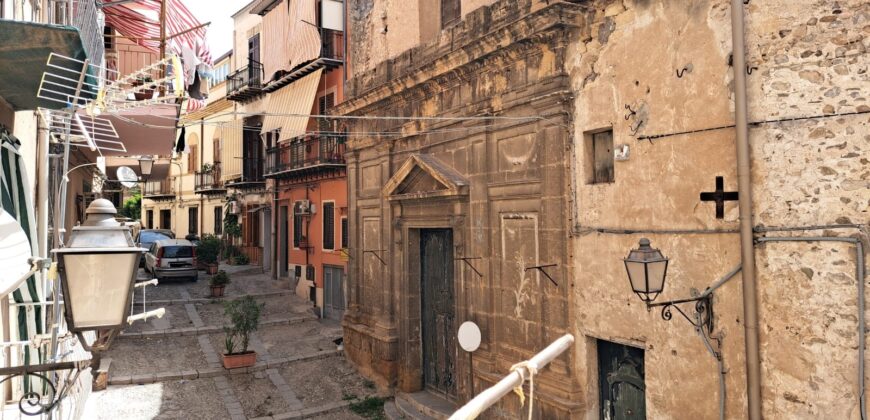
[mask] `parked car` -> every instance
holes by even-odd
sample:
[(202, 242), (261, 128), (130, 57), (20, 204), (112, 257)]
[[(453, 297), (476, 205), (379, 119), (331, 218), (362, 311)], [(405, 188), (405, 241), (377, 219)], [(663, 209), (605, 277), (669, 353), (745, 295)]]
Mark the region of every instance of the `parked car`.
[[(163, 229), (144, 229), (139, 231), (139, 233), (136, 238), (136, 242), (141, 248), (150, 249), (151, 245), (158, 240), (171, 239), (175, 239), (175, 234), (171, 230)], [(139, 267), (144, 267), (145, 263), (144, 254), (140, 260)]]
[(149, 272), (156, 278), (161, 281), (167, 278), (187, 278), (193, 281), (198, 281), (198, 275), (195, 246), (189, 241), (181, 239), (162, 239), (153, 243), (145, 255), (145, 270)]

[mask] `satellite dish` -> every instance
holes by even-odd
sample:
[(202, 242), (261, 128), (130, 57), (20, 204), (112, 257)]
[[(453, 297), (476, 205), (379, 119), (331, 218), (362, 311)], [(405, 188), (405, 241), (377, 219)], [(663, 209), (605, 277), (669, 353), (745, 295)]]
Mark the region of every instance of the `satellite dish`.
[(132, 188), (138, 186), (138, 177), (134, 170), (127, 166), (122, 166), (117, 169), (116, 173), (118, 181), (126, 188)]
[(25, 233), (16, 219), (0, 208), (0, 268), (0, 296), (4, 296), (13, 291), (19, 286), (23, 276), (27, 274), (31, 268), (29, 261), (33, 256), (30, 244)]
[(473, 352), (479, 348), (481, 341), (481, 332), (478, 326), (473, 321), (466, 321), (459, 327), (458, 334), (458, 340), (464, 351)]

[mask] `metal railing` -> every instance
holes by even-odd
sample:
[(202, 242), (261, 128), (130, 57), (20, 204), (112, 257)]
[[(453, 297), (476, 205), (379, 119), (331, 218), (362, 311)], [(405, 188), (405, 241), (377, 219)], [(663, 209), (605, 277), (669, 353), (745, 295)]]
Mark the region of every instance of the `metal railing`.
[(150, 181), (145, 183), (143, 196), (146, 197), (153, 196), (157, 196), (174, 195), (174, 183), (172, 179), (167, 179), (160, 181)]
[(230, 74), (227, 78), (227, 95), (229, 96), (242, 90), (248, 88), (261, 88), (264, 74), (263, 64), (254, 60), (249, 60), (248, 66), (243, 67)]
[(266, 174), (274, 174), (299, 169), (311, 168), (321, 165), (342, 165), (346, 164), (344, 156), (346, 149), (344, 138), (329, 136), (308, 136), (304, 138), (280, 144), (276, 147), (267, 150)]
[(223, 189), (224, 185), (221, 176), (221, 162), (215, 162), (212, 166), (210, 170), (204, 171), (199, 171), (195, 172), (195, 191), (218, 190)]

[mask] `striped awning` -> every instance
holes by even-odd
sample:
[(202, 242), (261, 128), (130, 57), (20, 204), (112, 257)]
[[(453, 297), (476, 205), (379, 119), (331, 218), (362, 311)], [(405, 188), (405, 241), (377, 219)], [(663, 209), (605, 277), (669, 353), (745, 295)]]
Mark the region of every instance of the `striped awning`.
[[(36, 221), (31, 200), (31, 191), (24, 167), (24, 163), (18, 150), (20, 146), (19, 141), (4, 130), (0, 130), (0, 209), (12, 216), (18, 223), (30, 243), (31, 256), (37, 256)], [(4, 313), (3, 318), (8, 319), (11, 336), (14, 340), (28, 341), (36, 335), (45, 333), (43, 321), (42, 307), (37, 305), (31, 306), (12, 306), (8, 315)], [(10, 294), (15, 303), (41, 302), (43, 286), (36, 275), (30, 277)], [(37, 364), (44, 361), (44, 356), (38, 347), (26, 346), (23, 353), (23, 360), (10, 360), (8, 366)], [(30, 381), (25, 379), (23, 387), (28, 388)]]
[(280, 129), (279, 140), (285, 140), (305, 134), (321, 77), (322, 69), (318, 70), (274, 92), (269, 95), (268, 109), (271, 114), (266, 116), (263, 123), (262, 132), (265, 133)]
[(317, 21), (315, 0), (279, 0), (276, 7), (273, 0), (261, 0), (262, 5), (268, 4), (272, 8), (265, 13), (262, 24), (263, 34), (262, 48), (266, 49), (261, 54), (266, 80), (272, 80), (275, 74), (282, 71), (289, 71), (307, 62), (317, 59), (320, 55), (322, 46), (320, 33), (317, 27), (310, 23)]
[(107, 0), (103, 3), (106, 25), (110, 26), (126, 37), (130, 37), (132, 41), (152, 51), (159, 52), (161, 32), (160, 17), (162, 1), (166, 1), (166, 33), (168, 50), (181, 55), (181, 47), (184, 46), (195, 52), (202, 61), (210, 65), (212, 64), (211, 54), (205, 41), (206, 33), (206, 27), (184, 32), (201, 25), (181, 0), (142, 0), (114, 5), (124, 0)]

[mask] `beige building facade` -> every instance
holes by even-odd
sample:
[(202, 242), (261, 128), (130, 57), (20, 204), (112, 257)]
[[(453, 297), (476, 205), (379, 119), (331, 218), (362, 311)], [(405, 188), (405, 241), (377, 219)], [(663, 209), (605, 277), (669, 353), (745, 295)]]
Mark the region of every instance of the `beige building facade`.
[[(573, 348), (535, 378), (535, 408), (541, 418), (643, 418), (748, 418), (747, 368), (761, 370), (761, 409), (765, 418), (859, 418), (866, 379), (857, 377), (867, 358), (863, 351), (863, 267), (870, 216), (867, 39), (868, 6), (863, 2), (751, 2), (744, 6), (747, 69), (747, 89), (752, 191), (738, 192), (734, 70), (730, 1), (700, 0), (688, 4), (653, 0), (448, 2), (419, 0), (400, 8), (385, 1), (349, 1), (351, 76), (339, 114), (373, 117), (347, 125), (350, 132), (373, 133), (353, 137), (348, 146), (350, 249), (349, 309), (344, 321), (346, 353), (366, 374), (402, 394), (431, 390), (458, 405), (507, 374), (511, 365), (529, 357), (565, 332), (575, 336)], [(665, 289), (655, 302), (694, 297), (723, 278), (700, 317), (711, 317), (698, 334), (695, 302), (649, 310), (630, 288), (623, 260), (643, 237), (670, 259)], [(760, 364), (747, 366), (746, 324), (737, 200), (752, 200), (756, 293)], [(467, 319), (479, 324), (484, 338), (469, 370), (469, 354), (454, 347), (455, 328)], [(488, 418), (515, 418), (523, 409), (511, 394), (484, 415)], [(447, 357), (426, 357), (432, 342), (446, 343)], [(421, 16), (442, 16), (435, 30)], [(378, 116), (405, 116), (407, 121), (385, 120)], [(449, 267), (434, 274), (432, 261)], [(441, 122), (410, 117), (439, 117)], [(439, 316), (426, 320), (429, 308)]]

